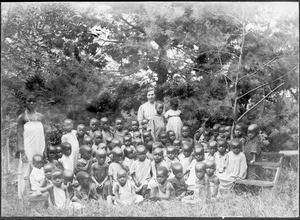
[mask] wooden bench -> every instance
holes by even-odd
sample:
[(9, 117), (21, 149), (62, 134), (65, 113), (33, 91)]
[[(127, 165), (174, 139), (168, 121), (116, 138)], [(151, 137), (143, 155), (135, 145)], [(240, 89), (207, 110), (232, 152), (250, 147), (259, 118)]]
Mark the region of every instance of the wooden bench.
[[(261, 162), (254, 162), (254, 164), (252, 165), (247, 165), (250, 166), (259, 166), (265, 169), (271, 169), (275, 170), (275, 175), (272, 181), (262, 180), (257, 180), (247, 179), (239, 180), (235, 183), (252, 186), (267, 187), (272, 187), (272, 188), (277, 186), (282, 167), (282, 163), (284, 155), (285, 154), (280, 153), (270, 152), (262, 152), (261, 156), (262, 160)], [(272, 158), (278, 158), (278, 162), (274, 162), (267, 159), (271, 157)]]

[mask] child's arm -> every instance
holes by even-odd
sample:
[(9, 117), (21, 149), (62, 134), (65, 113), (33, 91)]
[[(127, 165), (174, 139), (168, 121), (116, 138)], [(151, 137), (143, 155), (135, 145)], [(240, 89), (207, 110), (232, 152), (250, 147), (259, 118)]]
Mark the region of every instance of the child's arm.
[(135, 173), (136, 172), (132, 173), (132, 175), (131, 175), (134, 182), (137, 187), (138, 187), (142, 184), (136, 179)]
[(109, 176), (106, 176), (103, 181), (99, 184), (99, 187), (103, 187), (103, 184), (107, 181), (108, 177)]
[(171, 183), (169, 182), (168, 181), (166, 188), (166, 194), (165, 195), (161, 195), (161, 197), (158, 197), (162, 200), (169, 200), (171, 197), (172, 190), (174, 190), (174, 189)]
[(100, 184), (99, 184), (94, 176), (95, 171), (96, 167), (97, 166), (93, 164), (91, 168), (91, 180), (95, 183), (98, 188)]
[(150, 119), (149, 122), (149, 127), (151, 134), (153, 140), (156, 140), (155, 135), (155, 127), (154, 120)]
[(126, 172), (130, 171), (129, 170), (129, 169), (125, 164), (124, 166), (124, 162), (122, 161), (121, 161), (119, 163)]
[(252, 157), (252, 160), (248, 163), (251, 164), (252, 164), (256, 161), (257, 155), (256, 153), (251, 153)]
[(114, 187), (115, 200), (117, 204), (122, 204), (122, 202), (120, 200), (119, 189), (119, 185), (118, 184), (115, 186)]
[(131, 204), (135, 204), (134, 203), (136, 199), (136, 195), (135, 186), (133, 185), (131, 185), (131, 191), (132, 199)]
[(214, 184), (212, 196), (213, 197), (217, 196), (219, 188), (219, 186), (220, 182), (218, 177), (216, 176), (214, 176), (213, 181)]

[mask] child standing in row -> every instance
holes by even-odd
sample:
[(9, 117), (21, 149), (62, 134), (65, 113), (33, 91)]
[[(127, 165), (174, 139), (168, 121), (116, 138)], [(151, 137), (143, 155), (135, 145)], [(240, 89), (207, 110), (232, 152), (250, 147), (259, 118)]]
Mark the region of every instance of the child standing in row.
[(171, 109), (170, 109), (165, 113), (165, 117), (167, 121), (166, 130), (170, 130), (174, 131), (176, 138), (177, 139), (181, 138), (181, 129), (183, 125), (183, 124), (180, 117), (181, 113), (181, 111), (177, 109), (179, 105), (178, 100), (177, 98), (171, 98), (170, 101), (170, 105)]
[(159, 102), (156, 102), (155, 106), (157, 114), (150, 118), (149, 123), (149, 129), (151, 130), (151, 134), (153, 139), (153, 141), (158, 141), (158, 137), (161, 132), (166, 130), (165, 125), (165, 119), (163, 115), (164, 106), (163, 103)]

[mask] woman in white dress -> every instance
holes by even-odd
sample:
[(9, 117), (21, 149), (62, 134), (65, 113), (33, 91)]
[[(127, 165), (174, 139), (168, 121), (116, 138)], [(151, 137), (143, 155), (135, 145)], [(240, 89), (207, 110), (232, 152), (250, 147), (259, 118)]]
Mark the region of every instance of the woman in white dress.
[(43, 155), (45, 149), (46, 141), (46, 135), (44, 127), (44, 115), (40, 113), (36, 112), (36, 98), (32, 95), (27, 97), (26, 103), (26, 107), (25, 112), (20, 115), (17, 120), (17, 127), (18, 151), (20, 154), (20, 158), (18, 172), (18, 196), (21, 200), (30, 188), (29, 183), (29, 177), (32, 170), (32, 164), (33, 156), (37, 154)]
[(156, 98), (154, 89), (153, 88), (149, 88), (147, 93), (147, 97), (148, 101), (140, 106), (138, 110), (137, 120), (138, 120), (140, 125), (142, 124), (142, 120), (145, 119), (149, 120), (152, 116), (156, 115), (156, 111), (155, 106), (156, 103), (155, 98)]

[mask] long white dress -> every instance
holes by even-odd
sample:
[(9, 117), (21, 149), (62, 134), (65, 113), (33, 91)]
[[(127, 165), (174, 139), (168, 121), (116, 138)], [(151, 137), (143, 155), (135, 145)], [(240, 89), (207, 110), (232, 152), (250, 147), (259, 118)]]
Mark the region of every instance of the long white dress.
[(38, 121), (37, 120), (37, 113), (35, 113), (35, 116), (36, 120), (32, 121), (28, 116), (27, 111), (25, 111), (25, 117), (27, 117), (28, 122), (25, 123), (24, 126), (23, 138), (24, 142), (24, 152), (28, 159), (28, 163), (23, 163), (20, 154), (20, 157), (18, 169), (18, 196), (20, 199), (24, 196), (26, 188), (25, 178), (28, 179), (31, 172), (31, 166), (32, 160), (34, 155), (39, 154), (43, 155), (43, 154), (45, 147), (45, 141), (44, 128), (42, 122)]
[(165, 114), (165, 118), (168, 119), (167, 126), (166, 124), (166, 129), (167, 131), (170, 130), (174, 131), (176, 136), (176, 139), (179, 139), (181, 136), (181, 129), (183, 125), (183, 124), (180, 117), (181, 111), (179, 110), (174, 111), (176, 110), (169, 109)]

